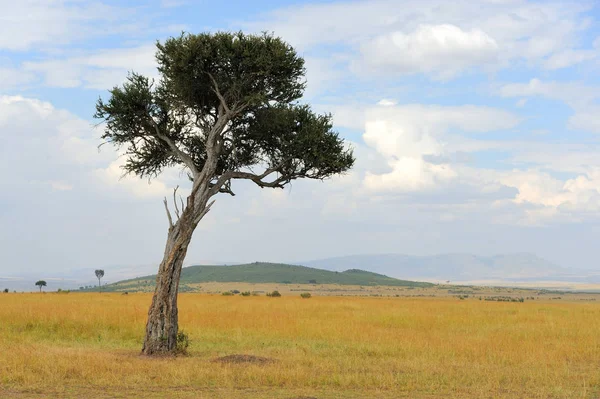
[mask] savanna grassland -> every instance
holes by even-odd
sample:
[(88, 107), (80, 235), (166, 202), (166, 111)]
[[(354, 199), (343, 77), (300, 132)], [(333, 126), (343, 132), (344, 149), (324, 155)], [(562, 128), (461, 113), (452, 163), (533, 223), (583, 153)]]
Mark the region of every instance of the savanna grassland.
[[(150, 295), (146, 293), (124, 295), (115, 293), (75, 293), (21, 294), (0, 294), (0, 397), (17, 398), (73, 397), (104, 398), (299, 398), (600, 398), (600, 305), (594, 302), (540, 299), (516, 303), (479, 300), (473, 297), (462, 300), (455, 297), (324, 297), (300, 298), (297, 294), (274, 298), (263, 296), (228, 296), (190, 293), (180, 294), (179, 324), (191, 340), (188, 356), (154, 359), (139, 356)], [(256, 355), (273, 360), (265, 363), (235, 364), (216, 362), (218, 358), (234, 354)]]

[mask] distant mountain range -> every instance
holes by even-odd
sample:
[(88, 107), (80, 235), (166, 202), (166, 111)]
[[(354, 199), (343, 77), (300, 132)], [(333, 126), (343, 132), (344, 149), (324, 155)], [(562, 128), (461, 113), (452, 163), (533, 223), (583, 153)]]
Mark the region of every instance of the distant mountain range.
[(350, 268), (358, 268), (399, 278), (415, 280), (438, 281), (491, 281), (514, 282), (557, 281), (589, 283), (600, 283), (600, 272), (569, 269), (557, 265), (529, 253), (508, 254), (486, 257), (459, 253), (430, 256), (413, 256), (398, 254), (360, 255), (348, 256), (300, 262), (302, 265), (330, 270), (342, 270)]
[[(329, 284), (375, 286), (381, 285), (391, 286), (425, 287), (434, 285), (429, 283), (400, 280), (376, 273), (355, 269), (340, 271), (328, 271), (310, 267), (260, 262), (255, 263), (229, 266), (193, 266), (183, 268), (180, 283), (180, 291), (194, 291), (194, 284), (210, 282), (269, 283), (288, 284)], [(133, 279), (125, 280), (103, 286), (104, 291), (126, 291), (145, 290), (149, 286), (155, 286), (156, 274)]]

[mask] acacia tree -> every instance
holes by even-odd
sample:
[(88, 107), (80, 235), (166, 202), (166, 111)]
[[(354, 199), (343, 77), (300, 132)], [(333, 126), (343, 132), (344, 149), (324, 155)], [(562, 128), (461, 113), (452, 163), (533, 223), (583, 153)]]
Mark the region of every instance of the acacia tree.
[(156, 56), (160, 78), (157, 83), (137, 73), (130, 73), (124, 85), (111, 89), (108, 101), (98, 100), (95, 117), (104, 122), (103, 140), (120, 148), (126, 156), (124, 172), (146, 178), (155, 178), (167, 167), (182, 167), (192, 182), (186, 201), (177, 203), (175, 188), (173, 197), (175, 218), (171, 213), (166, 197), (164, 203), (169, 225), (164, 255), (157, 274), (155, 291), (149, 311), (142, 353), (148, 355), (172, 353), (176, 350), (178, 326), (177, 294), (182, 265), (195, 228), (214, 203), (213, 197), (220, 193), (234, 195), (233, 182), (241, 179), (250, 181), (262, 188), (281, 188), (298, 178), (323, 179), (349, 170), (355, 161), (352, 152), (332, 128), (331, 115), (315, 114), (309, 106), (298, 103), (304, 91), (304, 61), (289, 44), (271, 35), (247, 35), (241, 33), (185, 34), (158, 44)]
[(35, 284), (37, 286), (39, 286), (40, 292), (41, 294), (42, 290), (42, 287), (48, 286), (47, 285), (46, 281), (42, 280), (38, 280)]
[(96, 269), (95, 272), (95, 274), (97, 278), (99, 281), (99, 289), (101, 292), (101, 278), (104, 277), (104, 270), (100, 269)]

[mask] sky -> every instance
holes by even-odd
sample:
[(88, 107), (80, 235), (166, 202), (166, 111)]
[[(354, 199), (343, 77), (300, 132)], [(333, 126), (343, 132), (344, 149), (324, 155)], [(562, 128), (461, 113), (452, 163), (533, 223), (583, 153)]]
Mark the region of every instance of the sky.
[(155, 43), (184, 32), (194, 33), (223, 31), (272, 32), (289, 42), (307, 62), (307, 89), (303, 100), (317, 111), (333, 113), (335, 127), (354, 149), (358, 162), (350, 173), (321, 182), (297, 181), (284, 190), (261, 189), (242, 182), (236, 184), (236, 197), (221, 196), (196, 230), (186, 263), (272, 261), (290, 262), (354, 254), (397, 253), (424, 255), (461, 252), (483, 256), (528, 251), (565, 267), (595, 269), (600, 255), (600, 125), (600, 12), (596, 1), (454, 0), (286, 1), (265, 0), (216, 2), (183, 0), (141, 1), (29, 0), (0, 0), (0, 195), (0, 279), (26, 272), (46, 277), (82, 268), (155, 266), (161, 261), (168, 224), (161, 199), (186, 178), (171, 170), (152, 182), (121, 174), (122, 157), (110, 146), (98, 148), (101, 131), (93, 117), (96, 99), (107, 98), (109, 89), (122, 83), (130, 70), (156, 78)]

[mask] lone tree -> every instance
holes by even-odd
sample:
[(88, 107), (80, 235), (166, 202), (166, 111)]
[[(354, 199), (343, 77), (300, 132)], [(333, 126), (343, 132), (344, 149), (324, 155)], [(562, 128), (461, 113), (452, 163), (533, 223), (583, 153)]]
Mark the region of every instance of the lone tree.
[(104, 277), (104, 270), (98, 269), (94, 271), (96, 272), (95, 273), (96, 277), (99, 281), (99, 289), (101, 292), (101, 278)]
[(282, 188), (297, 178), (322, 179), (350, 170), (354, 162), (353, 153), (333, 129), (331, 115), (315, 114), (309, 106), (298, 103), (304, 91), (304, 61), (289, 44), (269, 34), (247, 35), (241, 33), (185, 34), (157, 44), (156, 56), (160, 78), (157, 82), (136, 73), (130, 73), (124, 85), (111, 89), (108, 101), (98, 100), (95, 117), (104, 122), (103, 140), (122, 150), (126, 158), (123, 172), (145, 178), (155, 178), (167, 167), (181, 167), (192, 182), (187, 200), (178, 204), (175, 189), (173, 195), (174, 218), (165, 197), (164, 202), (169, 225), (164, 255), (157, 274), (155, 291), (149, 311), (142, 353), (148, 355), (175, 353), (178, 328), (177, 294), (182, 265), (195, 228), (214, 203), (213, 197), (220, 193), (234, 195), (233, 184), (236, 180), (247, 180), (262, 188)]
[(39, 286), (40, 292), (41, 294), (42, 290), (42, 287), (48, 286), (47, 285), (46, 281), (42, 280), (40, 280), (35, 283), (36, 286)]

